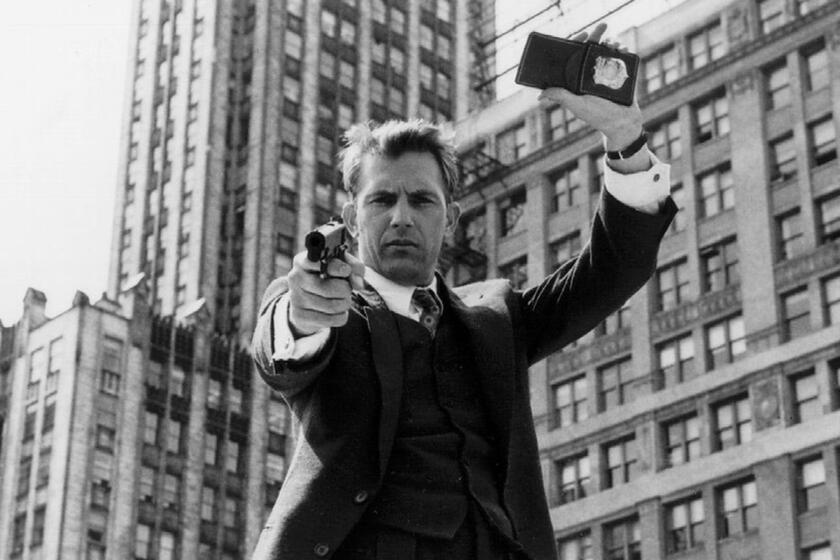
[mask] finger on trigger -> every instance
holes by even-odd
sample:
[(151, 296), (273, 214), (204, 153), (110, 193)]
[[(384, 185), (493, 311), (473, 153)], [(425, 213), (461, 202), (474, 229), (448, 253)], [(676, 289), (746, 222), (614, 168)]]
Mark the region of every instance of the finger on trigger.
[(351, 267), (346, 262), (340, 259), (334, 258), (328, 261), (326, 270), (328, 277), (345, 278), (351, 273)]

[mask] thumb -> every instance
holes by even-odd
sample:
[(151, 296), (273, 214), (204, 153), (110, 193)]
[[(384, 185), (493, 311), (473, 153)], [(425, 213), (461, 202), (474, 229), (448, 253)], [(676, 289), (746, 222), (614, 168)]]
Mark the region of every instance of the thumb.
[(365, 266), (363, 262), (353, 255), (346, 251), (344, 255), (344, 260), (351, 268), (350, 280), (351, 286), (357, 289), (361, 289), (364, 288), (364, 284)]

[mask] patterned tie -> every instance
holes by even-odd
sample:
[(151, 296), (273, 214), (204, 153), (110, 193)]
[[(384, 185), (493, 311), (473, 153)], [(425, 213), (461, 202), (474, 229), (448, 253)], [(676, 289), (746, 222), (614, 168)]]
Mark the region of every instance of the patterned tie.
[(419, 321), (430, 333), (433, 338), (441, 315), (442, 311), (441, 306), (436, 296), (430, 288), (416, 288), (412, 296), (412, 303), (420, 313)]

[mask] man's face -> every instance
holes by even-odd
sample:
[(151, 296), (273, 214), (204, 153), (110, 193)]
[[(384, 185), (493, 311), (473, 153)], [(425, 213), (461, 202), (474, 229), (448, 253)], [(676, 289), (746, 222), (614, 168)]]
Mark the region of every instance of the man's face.
[(365, 264), (384, 276), (400, 284), (410, 286), (428, 284), (432, 279), (445, 234), (454, 230), (460, 211), (457, 203), (446, 203), (444, 181), (442, 173), (433, 155), (426, 152), (407, 152), (396, 158), (368, 154), (362, 158), (357, 196), (343, 208), (343, 217), (351, 234), (358, 239), (359, 257)]

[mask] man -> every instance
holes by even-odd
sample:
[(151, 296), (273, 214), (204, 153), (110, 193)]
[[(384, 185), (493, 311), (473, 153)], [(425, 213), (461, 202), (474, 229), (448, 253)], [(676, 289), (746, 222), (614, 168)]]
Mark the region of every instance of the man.
[[(329, 262), (326, 276), (301, 253), (295, 257), (291, 272), (267, 288), (254, 338), (254, 355), (266, 382), (285, 396), (299, 428), (297, 445), (283, 486), (256, 549), (254, 560), (332, 558), (339, 560), (456, 559), (552, 559), (557, 556), (544, 492), (530, 407), (527, 367), (589, 331), (641, 287), (653, 272), (658, 244), (677, 208), (669, 198), (668, 166), (657, 161), (644, 146), (639, 106), (623, 107), (599, 98), (549, 88), (540, 96), (560, 103), (604, 134), (607, 151), (623, 151), (624, 159), (609, 160), (606, 183), (589, 241), (578, 257), (526, 292), (514, 291), (506, 280), (494, 280), (452, 289), (433, 271), (445, 236), (454, 230), (461, 210), (451, 198), (457, 179), (454, 149), (437, 127), (419, 122), (391, 122), (373, 130), (361, 124), (351, 128), (342, 158), (345, 187), (352, 197), (342, 212), (348, 230), (358, 242), (358, 256)], [(600, 41), (605, 25), (576, 39)]]

